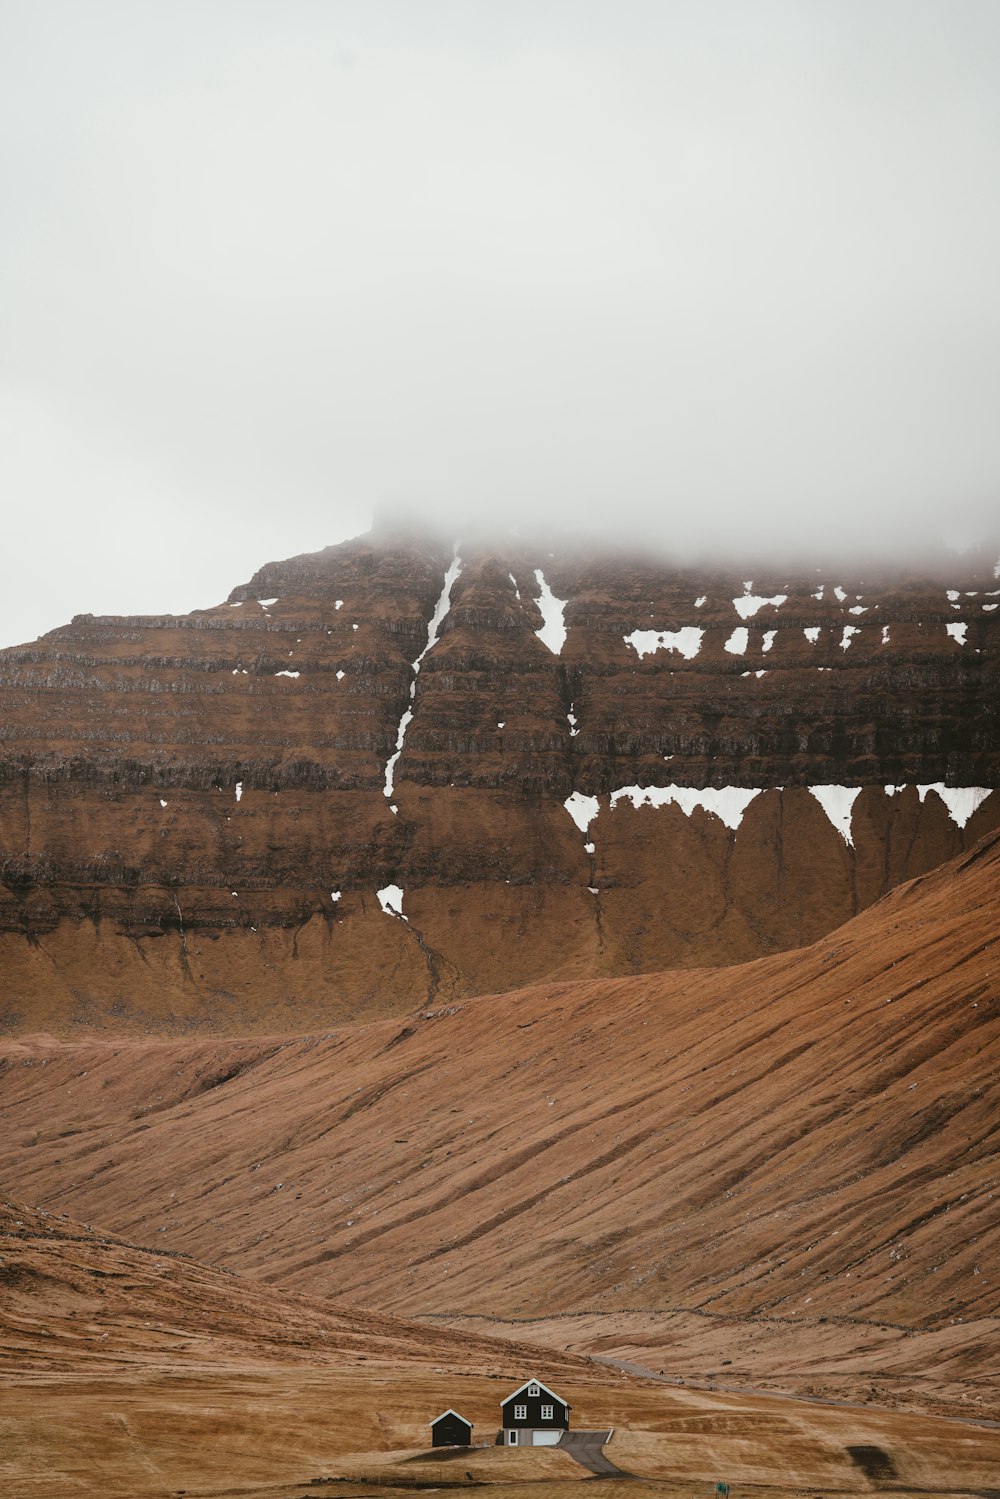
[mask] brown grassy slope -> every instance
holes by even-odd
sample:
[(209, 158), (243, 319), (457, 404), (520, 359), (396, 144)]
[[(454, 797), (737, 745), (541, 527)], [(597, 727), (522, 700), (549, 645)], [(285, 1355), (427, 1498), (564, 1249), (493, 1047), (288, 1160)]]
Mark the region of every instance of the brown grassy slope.
[(566, 1455), (555, 1452), (511, 1452), (488, 1445), (457, 1454), (457, 1463), (426, 1452), (428, 1419), (453, 1403), (475, 1422), (475, 1442), (492, 1442), (500, 1400), (528, 1369), (544, 1376), (571, 1401), (576, 1426), (615, 1426), (613, 1455), (630, 1470), (658, 1482), (635, 1493), (674, 1497), (724, 1472), (733, 1482), (752, 1483), (759, 1499), (808, 1493), (821, 1485), (846, 1493), (867, 1493), (866, 1468), (851, 1451), (890, 1465), (899, 1495), (984, 1491), (1000, 1460), (1000, 1431), (872, 1411), (833, 1410), (741, 1395), (651, 1387), (572, 1358), (331, 1307), (177, 1257), (135, 1246), (98, 1230), (0, 1198), (0, 1490), (7, 1499), (76, 1495), (107, 1499), (161, 1499), (166, 1494), (299, 1496), (311, 1479), (338, 1474), (380, 1477), (380, 1494), (393, 1479), (445, 1485), (475, 1481), (532, 1484), (532, 1489), (502, 1488), (508, 1499), (527, 1499), (541, 1479), (561, 1483), (583, 1475)]
[(90, 1226), (0, 1196), (0, 1370), (10, 1373), (67, 1371), (95, 1376), (122, 1373), (133, 1367), (237, 1368), (273, 1363), (343, 1370), (382, 1366), (399, 1371), (419, 1368), (512, 1379), (526, 1358), (544, 1379), (608, 1379), (581, 1359), (443, 1329), (431, 1328), (282, 1291), (174, 1253), (143, 1247)]
[(993, 838), (959, 861), (903, 888), (816, 946), (733, 969), (542, 987), (313, 1038), (201, 1043), (8, 1043), (0, 1094), (0, 1171), (21, 1197), (112, 1225), (120, 1233), (263, 1276), (283, 1286), (405, 1313), (506, 1316), (692, 1309), (801, 1327), (797, 1363), (819, 1317), (857, 1326), (858, 1347), (872, 1343), (871, 1322), (957, 1339), (947, 1377), (975, 1386), (997, 1305), (998, 1101), (997, 917), (1000, 840)]

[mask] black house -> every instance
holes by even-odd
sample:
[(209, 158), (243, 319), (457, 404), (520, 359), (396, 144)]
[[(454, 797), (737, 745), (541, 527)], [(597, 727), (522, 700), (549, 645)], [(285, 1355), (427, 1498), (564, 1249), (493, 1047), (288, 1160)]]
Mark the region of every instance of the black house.
[(449, 1408), (430, 1423), (432, 1434), (432, 1447), (451, 1446), (471, 1446), (473, 1424)]
[(569, 1405), (536, 1379), (527, 1382), (501, 1402), (504, 1445), (554, 1445), (559, 1442), (562, 1432), (569, 1427)]

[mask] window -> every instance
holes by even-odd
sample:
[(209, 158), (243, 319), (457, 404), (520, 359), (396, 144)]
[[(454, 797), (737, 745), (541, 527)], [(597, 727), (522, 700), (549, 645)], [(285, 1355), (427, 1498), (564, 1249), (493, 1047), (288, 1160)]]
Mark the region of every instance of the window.
[(540, 1389), (537, 1383), (532, 1382), (528, 1387), (528, 1391), (527, 1392), (529, 1397), (538, 1397), (540, 1393)]
[(527, 1417), (527, 1406), (524, 1404), (516, 1404), (514, 1407), (514, 1420), (525, 1420)]
[(518, 1441), (518, 1434), (516, 1430), (509, 1430), (508, 1435), (508, 1441), (509, 1445), (517, 1445)]
[(554, 1415), (553, 1405), (549, 1404), (543, 1404), (541, 1407), (541, 1420), (552, 1420)]

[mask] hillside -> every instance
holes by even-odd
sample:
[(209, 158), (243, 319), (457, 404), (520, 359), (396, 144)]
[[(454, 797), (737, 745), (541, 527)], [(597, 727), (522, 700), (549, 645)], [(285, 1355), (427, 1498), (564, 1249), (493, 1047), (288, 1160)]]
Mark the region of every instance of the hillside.
[(598, 1351), (685, 1375), (979, 1411), (997, 1397), (998, 1101), (997, 925), (1000, 839), (995, 835), (958, 861), (900, 889), (813, 947), (733, 968), (536, 987), (314, 1036), (232, 1041), (11, 1041), (4, 1046), (0, 1172), (19, 1197), (307, 1294), (410, 1315), (506, 1322), (564, 1347)]
[(325, 551), (267, 565), (220, 606), (180, 617), (79, 617), (35, 642), (0, 652), (0, 1026), (8, 1033), (245, 1034), (314, 1029), (535, 983), (732, 964), (817, 940), (897, 885), (955, 856), (1000, 822), (997, 663), (1000, 593), (991, 563), (950, 560), (939, 574), (736, 571), (511, 544), (498, 548), (376, 533)]
[[(636, 1476), (635, 1499), (676, 1499), (721, 1471), (768, 1499), (795, 1499), (820, 1487), (862, 1495), (888, 1478), (898, 1496), (989, 1492), (1000, 1454), (1000, 1434), (978, 1426), (866, 1409), (860, 1411), (652, 1384), (561, 1354), (414, 1326), (284, 1293), (159, 1250), (144, 1249), (89, 1226), (0, 1198), (0, 1389), (2, 1393), (0, 1484), (8, 1499), (33, 1499), (53, 1492), (106, 1499), (159, 1499), (177, 1493), (299, 1499), (319, 1482), (336, 1495), (364, 1493), (373, 1478), (390, 1499), (418, 1488), (493, 1485), (509, 1499), (567, 1493), (566, 1483), (586, 1476), (570, 1457), (554, 1449), (509, 1450), (492, 1445), (499, 1401), (527, 1369), (551, 1382), (572, 1402), (575, 1426), (614, 1425), (613, 1456)], [(427, 1451), (427, 1421), (453, 1402), (475, 1422), (474, 1448), (452, 1454)]]

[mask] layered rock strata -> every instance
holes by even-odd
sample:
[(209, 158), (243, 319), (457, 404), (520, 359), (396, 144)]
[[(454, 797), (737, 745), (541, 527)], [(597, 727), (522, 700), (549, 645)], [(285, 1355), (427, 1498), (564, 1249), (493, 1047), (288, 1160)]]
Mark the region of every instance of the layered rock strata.
[(955, 563), (939, 577), (724, 572), (618, 557), (556, 556), (521, 545), (498, 549), (373, 536), (263, 568), (221, 606), (181, 617), (78, 617), (34, 643), (0, 652), (0, 927), (3, 955), (2, 1023), (9, 1029), (87, 1027), (266, 1029), (403, 1010), (428, 1001), (536, 980), (736, 962), (815, 939), (908, 878), (954, 855), (1000, 821), (997, 670), (1000, 588), (991, 566)]

